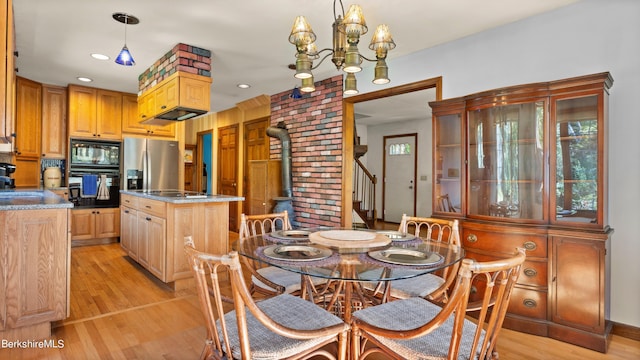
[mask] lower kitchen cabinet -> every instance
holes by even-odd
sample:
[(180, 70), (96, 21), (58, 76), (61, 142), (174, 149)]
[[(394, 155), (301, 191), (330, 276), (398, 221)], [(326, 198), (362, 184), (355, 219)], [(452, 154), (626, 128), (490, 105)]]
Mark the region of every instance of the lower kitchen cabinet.
[(121, 215), (121, 246), (128, 254), (130, 258), (138, 263), (163, 282), (170, 283), (176, 288), (181, 287), (181, 280), (191, 281), (192, 274), (187, 262), (184, 251), (184, 236), (192, 236), (197, 249), (211, 253), (224, 254), (229, 252), (228, 235), (228, 227), (229, 209), (228, 202), (191, 202), (175, 203), (162, 201), (122, 194), (121, 199), (122, 208)]
[(69, 263), (70, 246), (68, 228), (68, 210), (69, 209), (55, 209), (0, 211), (0, 225), (4, 235), (0, 240), (0, 248), (2, 252), (0, 266), (0, 327), (0, 338), (7, 341), (45, 339), (51, 336), (51, 322), (61, 320), (68, 316)]
[(75, 209), (71, 211), (71, 238), (73, 246), (91, 245), (100, 243), (115, 242), (120, 235), (120, 212), (119, 208), (92, 208), (90, 209)]

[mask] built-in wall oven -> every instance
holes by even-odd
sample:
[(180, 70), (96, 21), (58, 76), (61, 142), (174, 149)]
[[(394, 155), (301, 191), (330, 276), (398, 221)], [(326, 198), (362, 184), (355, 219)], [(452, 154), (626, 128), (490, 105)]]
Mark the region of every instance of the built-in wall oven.
[(119, 193), (121, 181), (120, 172), (121, 142), (75, 139), (70, 139), (69, 176), (68, 180), (69, 188), (69, 199), (74, 203), (76, 208), (106, 207), (119, 207)]

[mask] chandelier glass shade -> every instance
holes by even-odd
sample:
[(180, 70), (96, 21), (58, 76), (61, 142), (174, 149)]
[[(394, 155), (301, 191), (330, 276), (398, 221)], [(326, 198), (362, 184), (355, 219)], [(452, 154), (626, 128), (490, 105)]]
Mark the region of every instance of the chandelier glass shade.
[[(375, 51), (376, 59), (369, 59), (359, 53), (358, 46), (361, 36), (367, 33), (368, 29), (360, 5), (351, 5), (345, 15), (342, 0), (334, 0), (334, 15), (332, 48), (326, 48), (318, 51), (315, 43), (316, 36), (304, 15), (296, 17), (288, 41), (296, 46), (296, 72), (294, 76), (302, 81), (301, 91), (313, 91), (313, 72), (329, 55), (337, 69), (346, 72), (344, 94), (358, 94), (355, 73), (362, 71), (361, 65), (364, 60), (376, 63), (374, 71), (374, 84), (385, 84), (389, 82), (388, 69), (386, 62), (387, 53), (396, 46), (392, 38), (387, 25), (378, 25), (369, 45), (369, 49)], [(315, 66), (313, 61), (320, 58), (322, 53), (327, 53)], [(337, 4), (342, 13), (337, 15)]]

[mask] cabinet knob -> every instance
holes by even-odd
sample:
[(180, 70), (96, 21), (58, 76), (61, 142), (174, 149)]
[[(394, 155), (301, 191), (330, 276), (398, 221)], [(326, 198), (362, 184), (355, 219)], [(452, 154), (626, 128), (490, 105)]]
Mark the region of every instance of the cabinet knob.
[(528, 241), (523, 244), (523, 245), (526, 250), (532, 251), (536, 249), (537, 247), (536, 243), (531, 241)]
[(127, 214), (131, 213), (128, 211), (130, 210), (128, 210), (123, 211)]
[(149, 217), (146, 217), (145, 220), (149, 221), (153, 220)]
[(523, 272), (526, 276), (531, 277), (535, 277), (537, 275), (537, 271), (535, 269), (529, 268), (525, 268)]
[(523, 305), (528, 308), (533, 308), (537, 307), (537, 302), (535, 300), (531, 299), (524, 299), (523, 301)]
[(471, 243), (473, 243), (477, 242), (478, 239), (476, 235), (474, 234), (469, 234), (467, 237), (467, 241)]
[(161, 109), (165, 110), (163, 109), (166, 109), (166, 105), (163, 105), (162, 104)]

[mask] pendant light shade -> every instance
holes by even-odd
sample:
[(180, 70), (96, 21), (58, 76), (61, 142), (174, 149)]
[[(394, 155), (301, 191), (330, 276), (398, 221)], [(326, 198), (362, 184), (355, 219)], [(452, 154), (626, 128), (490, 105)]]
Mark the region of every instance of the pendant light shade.
[(132, 66), (136, 64), (126, 44), (127, 32), (126, 34), (127, 25), (134, 25), (139, 23), (139, 19), (132, 15), (124, 13), (115, 13), (111, 16), (117, 21), (125, 24), (125, 40), (123, 48), (115, 59), (115, 63), (126, 66)]

